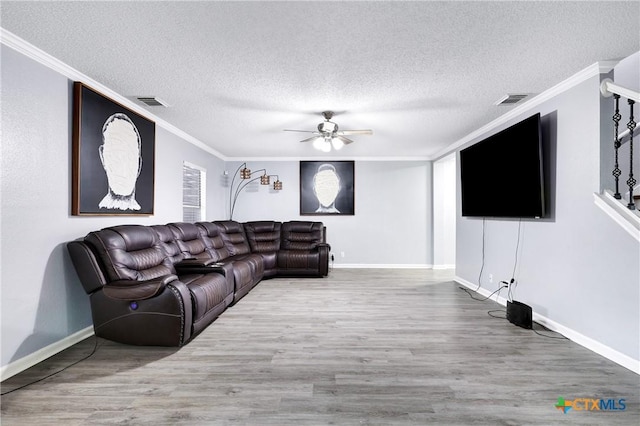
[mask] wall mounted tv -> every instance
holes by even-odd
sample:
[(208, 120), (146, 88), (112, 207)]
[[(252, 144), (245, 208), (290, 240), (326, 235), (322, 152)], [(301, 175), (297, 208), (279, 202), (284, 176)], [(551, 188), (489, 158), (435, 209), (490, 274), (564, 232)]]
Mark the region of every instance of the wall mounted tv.
[(540, 114), (536, 114), (471, 146), (460, 151), (461, 190), (462, 198), (462, 216), (505, 218), (540, 218), (546, 215), (543, 152)]

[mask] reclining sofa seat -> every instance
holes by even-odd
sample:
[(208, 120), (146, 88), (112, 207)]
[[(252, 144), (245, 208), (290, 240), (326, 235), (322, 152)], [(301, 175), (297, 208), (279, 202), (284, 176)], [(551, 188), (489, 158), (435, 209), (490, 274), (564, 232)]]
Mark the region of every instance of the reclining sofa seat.
[(229, 287), (233, 294), (234, 284), (234, 280), (233, 269), (230, 265), (219, 263), (220, 257), (218, 253), (210, 243), (210, 241), (203, 238), (201, 229), (193, 223), (178, 222), (168, 224), (174, 235), (176, 244), (184, 256), (184, 260), (181, 261), (180, 268), (190, 271), (210, 271), (214, 269), (225, 276)]
[(325, 230), (322, 222), (294, 221), (282, 223), (281, 234), (281, 242), (280, 249), (277, 253), (277, 259), (278, 275), (287, 276), (312, 276), (323, 277), (328, 275), (328, 264), (330, 247), (325, 241)]
[(232, 256), (227, 249), (217, 226), (211, 222), (201, 222), (196, 224), (186, 223), (178, 223), (170, 224), (181, 231), (178, 242), (182, 245), (183, 249), (199, 261), (209, 261), (216, 262), (217, 266), (222, 269), (233, 288), (233, 303), (235, 303), (245, 295), (259, 282), (261, 275), (256, 275), (259, 267), (251, 261), (241, 256)]
[(220, 315), (233, 301), (233, 281), (227, 278), (223, 270), (211, 267), (213, 262), (205, 262), (196, 260), (181, 246), (182, 242), (179, 238), (182, 234), (178, 227), (170, 225), (155, 225), (150, 227), (155, 231), (166, 254), (171, 260), (180, 280), (187, 285), (192, 295), (193, 309), (193, 335), (197, 334)]
[(264, 278), (264, 262), (262, 257), (258, 254), (251, 253), (250, 247), (246, 237), (243, 225), (237, 222), (228, 220), (230, 221), (216, 221), (212, 223), (217, 227), (219, 235), (223, 243), (225, 252), (229, 254), (227, 260), (231, 260), (235, 263), (240, 262), (248, 264), (251, 270), (251, 281), (249, 290), (259, 283)]
[(244, 228), (251, 252), (259, 254), (263, 258), (264, 268), (264, 277), (272, 277), (278, 274), (277, 263), (277, 253), (280, 249), (281, 233), (281, 223), (274, 221), (254, 221), (244, 223)]
[(123, 343), (140, 345), (181, 346), (217, 317), (225, 309), (224, 296), (227, 287), (225, 278), (219, 273), (178, 275), (173, 263), (181, 258), (179, 253), (168, 254), (155, 228), (139, 225), (122, 225), (91, 232), (83, 239), (70, 242), (67, 246), (81, 282), (85, 290), (89, 294), (95, 333), (98, 336)]

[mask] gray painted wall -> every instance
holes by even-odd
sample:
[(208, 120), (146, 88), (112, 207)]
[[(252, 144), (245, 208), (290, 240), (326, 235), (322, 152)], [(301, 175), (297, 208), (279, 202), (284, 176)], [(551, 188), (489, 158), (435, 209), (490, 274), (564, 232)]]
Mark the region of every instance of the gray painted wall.
[[(640, 299), (640, 245), (593, 203), (593, 193), (599, 191), (600, 169), (600, 108), (599, 77), (593, 77), (517, 118), (513, 123), (537, 112), (541, 112), (551, 143), (552, 217), (548, 219), (523, 221), (518, 263), (515, 273), (517, 284), (514, 299), (531, 305), (535, 312), (634, 359), (640, 359), (640, 317), (638, 306)], [(486, 220), (485, 265), (481, 283), (483, 288), (492, 291), (497, 289), (499, 280), (508, 280), (512, 276), (518, 228), (517, 220), (494, 220)], [(482, 261), (482, 219), (462, 218), (459, 207), (457, 213), (456, 273), (461, 278), (477, 285)], [(488, 274), (494, 275), (493, 285), (488, 282)], [(458, 175), (458, 204), (460, 204), (459, 179)], [(532, 335), (532, 340), (543, 338)]]
[(96, 229), (123, 223), (154, 224), (182, 220), (182, 161), (190, 161), (207, 169), (208, 212), (213, 215), (224, 215), (220, 201), (225, 193), (219, 178), (224, 168), (224, 162), (157, 126), (156, 137), (155, 215), (150, 217), (74, 217), (70, 215), (72, 82), (65, 77), (7, 47), (2, 44), (1, 96), (2, 100), (1, 195), (1, 317), (2, 329), (1, 362), (4, 366), (91, 325), (91, 319), (89, 303), (70, 262), (64, 243)]
[[(299, 161), (254, 161), (247, 164), (252, 171), (264, 168), (271, 174), (278, 174), (283, 184), (283, 191), (273, 191), (256, 183), (248, 186), (238, 199), (233, 220), (244, 221), (269, 219), (278, 220), (307, 220), (322, 221), (327, 227), (327, 237), (335, 257), (335, 265), (347, 266), (380, 265), (419, 266), (431, 265), (433, 261), (432, 247), (431, 188), (431, 161), (355, 161), (355, 216), (300, 216)], [(241, 163), (228, 163), (230, 176)]]

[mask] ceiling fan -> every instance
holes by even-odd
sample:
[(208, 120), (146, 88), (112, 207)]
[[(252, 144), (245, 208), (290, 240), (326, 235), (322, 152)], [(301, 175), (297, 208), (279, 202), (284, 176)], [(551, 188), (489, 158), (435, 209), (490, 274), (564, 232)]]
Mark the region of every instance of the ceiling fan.
[(330, 149), (340, 150), (344, 145), (352, 143), (354, 141), (345, 137), (347, 135), (372, 135), (373, 131), (369, 129), (363, 130), (340, 130), (337, 124), (329, 120), (334, 116), (334, 111), (325, 111), (321, 113), (326, 120), (317, 126), (317, 131), (295, 130), (285, 129), (285, 131), (311, 133), (317, 135), (299, 142), (313, 142), (313, 147), (326, 153), (332, 150)]

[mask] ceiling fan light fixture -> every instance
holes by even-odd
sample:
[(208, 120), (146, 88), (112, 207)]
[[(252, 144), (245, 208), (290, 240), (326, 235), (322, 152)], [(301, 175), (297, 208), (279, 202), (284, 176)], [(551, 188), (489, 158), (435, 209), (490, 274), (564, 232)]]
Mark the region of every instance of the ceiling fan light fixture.
[(341, 149), (346, 145), (355, 142), (343, 135), (370, 135), (373, 133), (371, 129), (361, 130), (339, 130), (339, 126), (335, 123), (330, 121), (334, 114), (332, 111), (324, 111), (322, 114), (326, 120), (317, 125), (317, 131), (284, 129), (287, 131), (309, 133), (316, 135), (299, 141), (302, 143), (311, 143), (315, 149), (326, 153), (330, 152), (332, 149), (337, 151)]
[(325, 139), (322, 143), (320, 150), (326, 153), (330, 152), (331, 150), (331, 144), (329, 140), (330, 139)]
[(318, 150), (323, 150), (323, 146), (325, 142), (325, 141), (324, 137), (320, 136), (317, 136), (313, 141), (313, 147)]
[(338, 138), (337, 137), (333, 137), (331, 140), (331, 144), (335, 150), (339, 150), (343, 148), (344, 144), (344, 142)]

